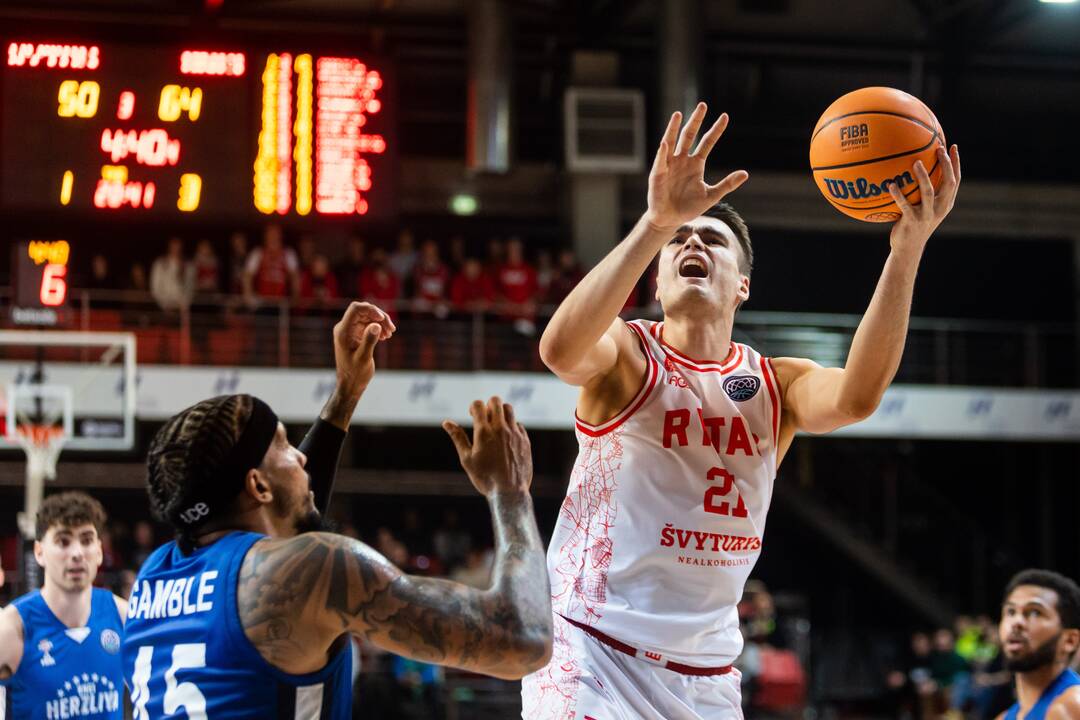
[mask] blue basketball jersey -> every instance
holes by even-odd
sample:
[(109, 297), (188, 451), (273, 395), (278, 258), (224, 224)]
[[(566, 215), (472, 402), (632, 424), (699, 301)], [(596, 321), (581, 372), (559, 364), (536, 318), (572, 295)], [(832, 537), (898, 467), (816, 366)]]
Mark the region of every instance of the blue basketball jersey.
[(351, 715), (351, 652), (347, 642), (320, 671), (304, 675), (290, 675), (269, 664), (245, 636), (236, 604), (238, 578), (246, 552), (264, 535), (235, 532), (185, 556), (174, 542), (160, 547), (144, 562), (132, 590), (122, 650), (124, 674), (131, 696), (135, 720), (157, 719), (262, 720), (284, 719), (347, 720)]
[[(1022, 720), (1045, 720), (1046, 714), (1053, 701), (1071, 687), (1080, 685), (1080, 675), (1067, 667), (1043, 692), (1036, 703)], [(1008, 711), (1005, 716), (1005, 720), (1019, 720), (1020, 707), (1018, 701)]]
[(113, 594), (95, 587), (92, 591), (91, 612), (85, 628), (68, 628), (59, 620), (36, 589), (13, 602), (21, 618), (24, 634), (23, 653), (17, 669), (11, 677), (0, 682), (0, 717), (9, 720), (54, 720), (67, 719), (122, 720), (123, 671), (120, 652), (123, 627)]

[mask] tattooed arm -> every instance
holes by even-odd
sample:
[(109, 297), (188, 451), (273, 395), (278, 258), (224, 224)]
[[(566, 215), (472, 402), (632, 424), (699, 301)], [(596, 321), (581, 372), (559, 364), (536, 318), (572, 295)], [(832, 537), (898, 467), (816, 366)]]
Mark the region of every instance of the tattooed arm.
[(329, 647), (344, 633), (358, 634), (395, 654), (514, 680), (546, 664), (551, 652), (551, 609), (545, 559), (528, 492), (532, 469), (529, 441), (522, 426), (514, 422), (512, 409), (494, 398), (486, 405), (473, 403), (474, 435), (472, 444), (461, 428), (450, 422), (444, 424), (475, 487), (488, 498), (494, 521), (497, 557), (490, 589), (480, 590), (446, 580), (409, 576), (365, 544), (333, 534), (313, 533), (286, 540), (267, 540), (257, 543), (246, 556), (238, 585), (238, 605), (247, 637), (268, 661), (287, 672), (307, 672), (324, 665)]

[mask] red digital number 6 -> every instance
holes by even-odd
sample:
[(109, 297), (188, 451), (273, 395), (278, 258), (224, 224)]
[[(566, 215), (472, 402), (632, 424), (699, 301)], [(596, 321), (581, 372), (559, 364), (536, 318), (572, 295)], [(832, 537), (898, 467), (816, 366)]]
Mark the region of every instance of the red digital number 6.
[(64, 279), (67, 269), (65, 265), (56, 263), (49, 263), (44, 267), (39, 296), (42, 304), (46, 306), (59, 306), (65, 302), (67, 286)]
[[(704, 508), (706, 512), (732, 517), (744, 518), (748, 516), (748, 511), (741, 496), (735, 489), (734, 484), (735, 476), (722, 468), (714, 467), (707, 472), (707, 480), (711, 482), (719, 480), (720, 484), (709, 487), (704, 496)], [(731, 510), (729, 501), (718, 499), (726, 496), (735, 491), (737, 500), (735, 508)]]

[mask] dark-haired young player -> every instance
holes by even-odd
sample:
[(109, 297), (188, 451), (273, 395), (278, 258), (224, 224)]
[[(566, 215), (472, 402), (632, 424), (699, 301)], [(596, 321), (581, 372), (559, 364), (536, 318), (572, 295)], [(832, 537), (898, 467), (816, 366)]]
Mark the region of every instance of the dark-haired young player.
[(1017, 703), (999, 717), (1008, 720), (1080, 720), (1080, 676), (1069, 667), (1080, 646), (1080, 589), (1074, 581), (1056, 572), (1029, 568), (1019, 573), (1010, 580), (1004, 595), (999, 632), (1006, 668), (1015, 673)]
[(46, 496), (36, 515), (35, 558), (44, 570), (44, 586), (19, 598), (0, 613), (0, 720), (52, 720), (56, 718), (84, 718), (118, 720), (123, 717), (123, 677), (120, 652), (126, 601), (92, 585), (103, 559), (101, 540), (106, 514), (99, 502), (82, 492), (66, 492)]
[[(798, 430), (821, 434), (858, 421), (872, 413), (897, 371), (904, 347), (916, 273), (929, 237), (951, 210), (960, 179), (959, 155), (938, 150), (943, 179), (936, 193), (922, 164), (914, 165), (923, 202), (913, 207), (893, 184), (889, 189), (903, 216), (891, 227), (891, 250), (842, 368), (824, 368), (806, 358), (768, 358), (731, 339), (737, 308), (750, 297), (752, 252), (748, 228), (733, 209), (718, 202), (748, 179), (746, 172), (736, 171), (712, 186), (704, 181), (705, 160), (727, 125), (725, 114), (697, 141), (707, 109), (700, 103), (681, 130), (682, 114), (672, 115), (649, 176), (646, 212), (624, 240), (593, 268), (560, 305), (539, 342), (542, 360), (564, 382), (581, 388), (576, 407), (579, 453), (548, 553), (555, 616), (553, 658), (547, 667), (523, 680), (523, 716), (529, 720), (581, 717), (681, 720), (741, 718), (739, 676), (733, 665), (743, 646), (736, 606), (761, 551), (776, 471)], [(657, 298), (663, 307), (663, 322), (623, 321), (618, 316), (634, 285), (658, 255)]]
[(333, 331), (339, 384), (321, 416), (298, 450), (289, 444), (283, 427), (267, 404), (246, 394), (204, 400), (173, 417), (153, 439), (148, 455), (149, 495), (155, 514), (175, 527), (179, 539), (160, 548), (142, 566), (132, 593), (123, 649), (124, 667), (137, 720), (187, 713), (187, 717), (346, 719), (351, 716), (349, 633), (359, 635), (397, 654), (506, 678), (518, 678), (548, 661), (551, 639), (551, 619), (544, 559), (529, 492), (532, 470), (529, 439), (509, 406), (496, 399), (472, 403), (473, 438), (451, 421), (443, 423), (473, 484), (490, 502), (498, 548), (491, 588), (482, 591), (444, 580), (408, 576), (365, 544), (317, 529), (326, 506), (341, 444), (355, 405), (374, 374), (373, 348), (395, 330), (387, 315), (373, 306), (354, 302)]

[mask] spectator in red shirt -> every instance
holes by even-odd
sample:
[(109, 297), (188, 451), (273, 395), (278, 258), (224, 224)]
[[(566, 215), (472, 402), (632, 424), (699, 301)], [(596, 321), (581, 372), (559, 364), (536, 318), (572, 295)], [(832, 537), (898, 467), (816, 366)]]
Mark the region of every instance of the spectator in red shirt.
[(373, 251), (370, 265), (360, 274), (359, 285), (360, 295), (362, 299), (369, 301), (386, 311), (391, 318), (397, 320), (397, 306), (401, 298), (401, 285), (399, 279), (389, 266), (386, 253), (383, 249), (378, 248)]
[(495, 280), (498, 300), (502, 307), (504, 318), (514, 320), (515, 329), (524, 334), (531, 334), (535, 329), (533, 322), (538, 289), (536, 270), (525, 260), (523, 242), (518, 238), (513, 236), (508, 242), (506, 248), (506, 261), (499, 267)]
[(491, 306), (495, 299), (495, 289), (490, 277), (484, 270), (480, 261), (474, 258), (468, 258), (464, 263), (463, 268), (453, 279), (450, 293), (451, 301), (455, 310), (462, 312), (486, 312)]
[(331, 305), (339, 297), (337, 280), (331, 271), (328, 259), (323, 254), (316, 254), (312, 259), (310, 268), (302, 273), (300, 296), (306, 301), (304, 306), (318, 308), (324, 308)]
[(299, 265), (297, 257), (293, 249), (284, 247), (281, 226), (272, 224), (265, 227), (263, 245), (251, 251), (246, 262), (244, 278), (244, 294), (249, 305), (256, 305), (259, 298), (270, 299), (297, 297), (299, 289)]
[(220, 292), (220, 263), (211, 243), (208, 239), (203, 239), (198, 242), (193, 260), (195, 272), (195, 292), (200, 295), (215, 294)]
[(449, 268), (442, 262), (437, 244), (432, 240), (426, 240), (421, 247), (421, 254), (414, 271), (413, 284), (417, 310), (424, 312), (432, 312), (439, 318), (445, 317), (447, 313), (446, 301), (451, 277)]

